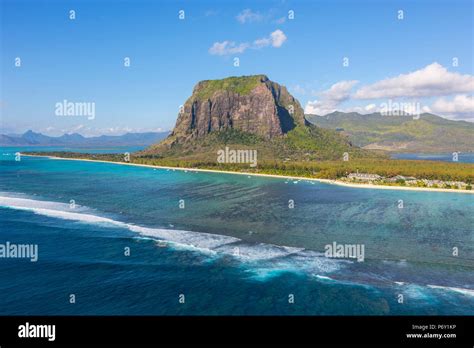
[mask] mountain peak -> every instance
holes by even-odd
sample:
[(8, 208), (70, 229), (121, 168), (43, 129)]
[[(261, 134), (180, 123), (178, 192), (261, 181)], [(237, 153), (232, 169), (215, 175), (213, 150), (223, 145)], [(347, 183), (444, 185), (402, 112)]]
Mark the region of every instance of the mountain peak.
[(169, 145), (186, 142), (192, 139), (201, 138), (214, 131), (221, 131), (230, 129), (253, 134), (268, 139), (284, 135), (298, 125), (305, 125), (303, 109), (297, 100), (288, 92), (286, 88), (270, 80), (265, 74), (245, 76), (234, 76), (217, 80), (206, 80), (198, 82), (194, 88), (192, 96), (186, 101), (179, 115), (173, 132), (165, 142)]
[(262, 74), (260, 75), (238, 76), (233, 76), (221, 79), (209, 80), (205, 80), (198, 82), (194, 88), (193, 93), (195, 97), (203, 99), (212, 97), (216, 91), (226, 91), (236, 93), (240, 95), (247, 95), (259, 84), (269, 81), (268, 77)]
[(282, 160), (295, 160), (299, 161), (340, 158), (344, 152), (350, 152), (358, 157), (367, 152), (353, 147), (351, 143), (337, 132), (325, 130), (310, 124), (304, 119), (304, 112), (300, 104), (288, 91), (286, 87), (272, 81), (265, 75), (252, 75), (250, 76), (230, 77), (218, 80), (207, 80), (198, 82), (194, 88), (193, 93), (186, 101), (181, 109), (172, 133), (164, 140), (141, 152), (139, 156), (157, 156), (164, 158), (211, 162), (216, 160), (216, 151), (228, 146), (234, 146), (240, 148), (250, 148), (259, 152), (259, 160), (265, 161)]
[(27, 136), (30, 135), (39, 135), (42, 133), (37, 133), (33, 131), (30, 129), (31, 130), (27, 130), (23, 135)]
[(62, 138), (76, 139), (80, 139), (84, 138), (81, 134), (77, 133), (66, 133), (59, 137)]

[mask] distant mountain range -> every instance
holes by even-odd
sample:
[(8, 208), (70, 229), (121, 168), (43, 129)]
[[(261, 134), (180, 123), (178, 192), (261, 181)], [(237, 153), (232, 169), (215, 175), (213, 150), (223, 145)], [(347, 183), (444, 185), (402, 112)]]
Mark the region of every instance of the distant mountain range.
[[(187, 102), (173, 132), (160, 132), (128, 133), (118, 136), (105, 135), (94, 137), (85, 137), (77, 133), (53, 137), (34, 132), (30, 130), (22, 134), (0, 134), (0, 146), (66, 146), (89, 147), (122, 146), (151, 146), (145, 153), (159, 153), (181, 158), (184, 153), (191, 154), (198, 152), (208, 152), (215, 154), (215, 148), (227, 143), (247, 145), (268, 153), (266, 157), (303, 157), (299, 154), (316, 151), (328, 158), (329, 149), (338, 154), (342, 151), (355, 150), (351, 145), (368, 150), (381, 150), (393, 152), (421, 152), (426, 153), (457, 152), (474, 152), (474, 123), (450, 120), (428, 113), (422, 114), (418, 120), (408, 116), (385, 116), (379, 113), (367, 114), (336, 112), (323, 116), (311, 115), (304, 115), (299, 104), (286, 90), (263, 75), (249, 77), (235, 78), (213, 81), (205, 81), (198, 84), (192, 96)], [(247, 105), (252, 110), (265, 110), (266, 116), (263, 120), (246, 109)], [(294, 110), (291, 115), (287, 110), (291, 104)], [(219, 85), (215, 86), (216, 82), (224, 82), (223, 87)], [(239, 89), (234, 92), (230, 87)], [(205, 108), (209, 103), (210, 109)]]
[(77, 133), (67, 134), (57, 137), (47, 136), (30, 130), (22, 134), (17, 135), (13, 134), (6, 135), (0, 134), (0, 146), (78, 146), (85, 147), (108, 146), (148, 146), (157, 142), (167, 137), (170, 132), (156, 132), (134, 133), (128, 133), (118, 136), (113, 136), (105, 135), (94, 137), (85, 137)]
[(346, 135), (353, 145), (359, 146), (365, 149), (382, 150), (393, 152), (422, 152), (429, 153), (452, 152), (474, 152), (474, 123), (463, 121), (453, 121), (428, 113), (421, 114), (418, 120), (408, 116), (386, 116), (379, 113), (374, 113), (365, 115), (354, 112), (349, 113), (339, 112), (334, 112), (324, 116), (306, 115), (306, 119), (313, 124), (326, 129), (336, 130), (341, 134)]

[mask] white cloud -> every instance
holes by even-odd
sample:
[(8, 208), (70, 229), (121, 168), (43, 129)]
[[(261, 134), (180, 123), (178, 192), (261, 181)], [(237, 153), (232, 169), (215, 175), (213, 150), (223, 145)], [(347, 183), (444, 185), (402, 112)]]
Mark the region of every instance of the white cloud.
[(269, 38), (260, 38), (262, 39), (258, 39), (253, 42), (253, 47), (256, 48), (261, 48), (269, 46), (271, 43), (271, 39)]
[(407, 114), (416, 115), (423, 112), (431, 112), (429, 106), (423, 106), (415, 102), (398, 102), (394, 101), (391, 105), (384, 105), (384, 103), (377, 105), (372, 103), (365, 106), (358, 106), (340, 107), (334, 104), (323, 103), (314, 101), (316, 102), (309, 102), (306, 106), (305, 113), (323, 116), (335, 111), (346, 112), (346, 113), (355, 112), (362, 114), (369, 114), (379, 112), (397, 115)]
[(267, 37), (261, 38), (256, 40), (251, 44), (246, 42), (238, 44), (232, 41), (215, 42), (209, 50), (209, 53), (213, 55), (227, 55), (239, 53), (242, 53), (249, 48), (255, 49), (259, 49), (271, 46), (275, 48), (281, 47), (287, 39), (287, 38), (283, 31), (278, 29), (273, 32)]
[[(305, 113), (324, 115), (335, 111), (352, 112), (358, 112), (364, 114), (376, 112), (387, 112), (387, 105), (395, 110), (400, 109), (409, 114), (416, 114), (420, 112), (428, 112), (454, 119), (463, 119), (469, 121), (474, 121), (474, 80), (474, 76), (449, 71), (438, 63), (433, 63), (419, 70), (392, 78), (379, 81), (373, 84), (361, 87), (354, 93), (350, 93), (357, 81), (342, 81), (334, 84), (327, 90), (316, 94), (319, 99), (306, 103)], [(341, 107), (341, 103), (350, 100), (354, 101), (362, 99), (374, 99), (365, 105), (355, 105), (347, 107)], [(434, 97), (439, 97), (429, 106), (427, 105)], [(375, 101), (382, 98), (382, 103)]]
[(243, 24), (261, 21), (263, 17), (260, 13), (256, 12), (254, 12), (250, 9), (245, 9), (236, 16), (236, 18), (239, 22)]
[(235, 18), (242, 24), (263, 22), (267, 23), (282, 24), (287, 21), (287, 16), (281, 16), (282, 11), (274, 8), (263, 12), (253, 11), (248, 8), (239, 13)]
[(231, 54), (242, 53), (249, 47), (248, 43), (243, 43), (237, 44), (234, 42), (228, 41), (225, 41), (221, 42), (215, 42), (211, 47), (208, 52), (213, 55), (227, 55)]
[(309, 114), (320, 115), (320, 116), (328, 114), (333, 112), (337, 109), (332, 105), (323, 102), (321, 101), (315, 100), (313, 101), (308, 101), (305, 107), (304, 112), (305, 114)]
[(370, 113), (375, 112), (376, 109), (377, 111), (377, 106), (374, 104), (369, 104), (364, 107), (365, 111)]
[(452, 116), (456, 118), (466, 118), (466, 115), (458, 115), (461, 114), (471, 114), (466, 119), (474, 119), (474, 97), (464, 94), (454, 96), (450, 101), (444, 98), (439, 98), (432, 104), (430, 108), (431, 112)]
[(287, 39), (286, 35), (280, 30), (278, 29), (273, 32), (270, 35), (272, 43), (272, 46), (278, 48), (282, 46), (283, 44)]
[(356, 80), (345, 80), (332, 85), (329, 89), (321, 93), (321, 97), (326, 100), (335, 102), (339, 103), (344, 101), (350, 98), (350, 93), (353, 86), (359, 82)]
[(449, 72), (445, 67), (435, 62), (419, 70), (406, 74), (402, 74), (396, 77), (382, 80), (370, 85), (360, 88), (354, 95), (354, 99), (368, 99), (385, 98), (408, 97), (424, 97), (450, 95), (457, 93), (464, 93), (474, 91), (474, 76), (470, 75), (464, 75), (454, 72)]
[(280, 48), (283, 44), (287, 39), (287, 38), (283, 31), (282, 31), (278, 29), (273, 32), (267, 37), (258, 39), (254, 41), (253, 46), (253, 48), (260, 48), (270, 46), (270, 45), (276, 48)]
[(324, 115), (336, 111), (338, 108), (339, 104), (349, 99), (351, 91), (354, 85), (359, 82), (355, 80), (349, 80), (345, 81), (341, 81), (333, 85), (328, 89), (318, 94), (321, 96), (319, 100), (309, 101), (308, 102), (305, 107), (305, 113), (309, 114)]

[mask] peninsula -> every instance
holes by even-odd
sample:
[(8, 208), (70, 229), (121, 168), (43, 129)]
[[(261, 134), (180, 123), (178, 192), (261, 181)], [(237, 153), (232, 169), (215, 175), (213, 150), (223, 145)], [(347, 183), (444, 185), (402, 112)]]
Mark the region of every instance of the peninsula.
[[(375, 185), (471, 191), (474, 178), (474, 164), (469, 163), (404, 160), (391, 159), (384, 152), (365, 149), (353, 144), (348, 136), (335, 130), (320, 127), (308, 121), (300, 104), (284, 86), (272, 81), (265, 74), (201, 81), (194, 88), (192, 94), (180, 108), (174, 129), (165, 139), (141, 151), (126, 156), (119, 154), (95, 154), (64, 152), (31, 152), (27, 154), (52, 156), (59, 158), (72, 158), (169, 167), (190, 168), (307, 178), (326, 179), (353, 185)], [(218, 156), (224, 152), (234, 152), (234, 156)], [(253, 155), (251, 163), (247, 161), (249, 154)]]

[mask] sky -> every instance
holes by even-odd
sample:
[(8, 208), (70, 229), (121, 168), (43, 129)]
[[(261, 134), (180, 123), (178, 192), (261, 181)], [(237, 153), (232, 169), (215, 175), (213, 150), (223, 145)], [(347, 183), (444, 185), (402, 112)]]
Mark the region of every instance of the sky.
[(124, 1), (100, 0), (65, 1), (41, 0), (1, 0), (1, 48), (0, 133), (20, 133), (30, 129), (50, 135), (77, 132), (86, 136), (132, 132), (170, 130), (174, 126), (180, 106), (191, 96), (194, 85), (201, 80), (265, 73), (272, 80), (286, 86), (299, 101), (307, 113), (323, 115), (336, 110), (368, 113), (381, 110), (388, 105), (397, 105), (434, 113), (450, 119), (474, 121), (473, 26), (473, 2), (469, 0), (351, 1), (334, 0), (262, 1), (231, 0), (159, 1), (130, 0)]

